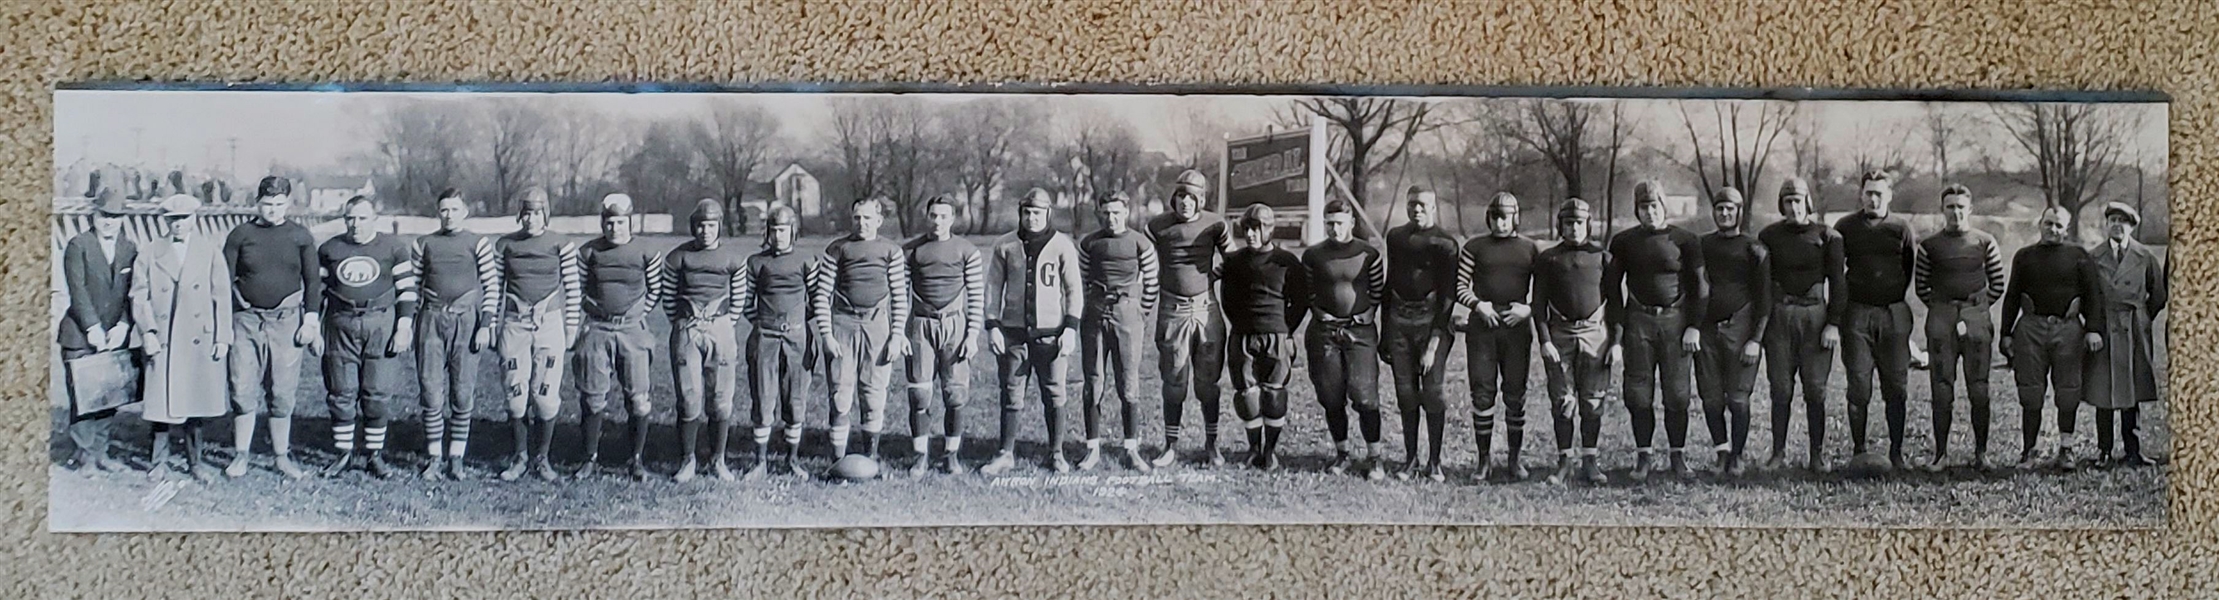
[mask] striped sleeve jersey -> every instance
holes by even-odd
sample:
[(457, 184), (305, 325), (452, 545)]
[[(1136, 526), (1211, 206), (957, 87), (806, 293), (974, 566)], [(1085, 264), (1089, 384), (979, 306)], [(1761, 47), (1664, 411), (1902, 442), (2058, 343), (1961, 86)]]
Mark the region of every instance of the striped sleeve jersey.
[(1946, 229), (1929, 236), (1918, 244), (1914, 262), (1914, 288), (1918, 298), (1927, 302), (1965, 301), (1991, 303), (2002, 299), (2006, 283), (2003, 258), (1998, 244), (1992, 235), (1976, 230), (1950, 231)]
[(428, 309), (442, 308), (451, 302), (467, 300), (475, 292), (480, 313), (490, 316), (498, 312), (500, 278), (491, 239), (471, 232), (457, 230), (436, 232), (418, 237), (412, 245), (412, 261), (419, 276), (422, 305)]
[(910, 294), (898, 294), (893, 291), (910, 289), (907, 261), (900, 246), (883, 238), (862, 239), (851, 236), (835, 241), (826, 248), (819, 270), (819, 280), (812, 307), (817, 314), (826, 316), (817, 329), (828, 338), (832, 333), (829, 318), (834, 311), (849, 312), (868, 310), (885, 303), (893, 323), (906, 322), (910, 311)]
[(1079, 244), (1079, 255), (1088, 306), (1106, 306), (1117, 300), (1132, 298), (1137, 293), (1142, 310), (1152, 310), (1160, 287), (1160, 264), (1154, 241), (1141, 231), (1129, 229), (1119, 235), (1104, 229), (1088, 235)]
[(970, 328), (975, 331), (982, 329), (985, 315), (985, 293), (986, 269), (984, 255), (975, 244), (964, 238), (952, 236), (944, 240), (934, 240), (929, 235), (917, 237), (904, 246), (912, 293), (916, 302), (914, 310), (931, 313), (943, 311), (958, 303), (962, 306)]
[(392, 235), (380, 235), (365, 243), (357, 243), (343, 234), (326, 241), (318, 248), (317, 263), (327, 297), (345, 308), (388, 306), (405, 315), (413, 314), (418, 300), (418, 278), (408, 245)]

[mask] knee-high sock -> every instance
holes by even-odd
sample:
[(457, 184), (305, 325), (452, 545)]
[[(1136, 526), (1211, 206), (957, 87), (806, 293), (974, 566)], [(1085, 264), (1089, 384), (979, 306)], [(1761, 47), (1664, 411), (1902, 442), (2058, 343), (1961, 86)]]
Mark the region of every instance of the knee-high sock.
[(332, 428), (333, 445), (336, 450), (342, 453), (352, 452), (355, 448), (355, 435), (357, 427), (353, 421), (334, 421)]
[(943, 408), (943, 435), (951, 439), (960, 439), (963, 435), (962, 419), (960, 407), (947, 406)]
[(1814, 460), (1823, 453), (1825, 445), (1826, 426), (1825, 428), (1826, 410), (1822, 390), (1806, 390), (1804, 407), (1806, 412), (1806, 423), (1809, 445), (1808, 456)]
[[(244, 456), (249, 452), (256, 427), (258, 414), (252, 413), (247, 413), (234, 416), (234, 448), (237, 454)], [(272, 428), (273, 450), (284, 447), (276, 445), (277, 418), (272, 418)]]
[(1001, 413), (1000, 425), (999, 452), (1003, 454), (1010, 454), (1014, 453), (1017, 441), (1017, 432), (1020, 425), (1020, 410), (1004, 408)]
[(1342, 408), (1329, 406), (1325, 412), (1325, 417), (1330, 437), (1337, 447), (1348, 440), (1348, 429), (1349, 421), (1347, 411)]
[(1867, 432), (1869, 417), (1869, 398), (1863, 403), (1852, 402), (1847, 405), (1846, 412), (1853, 449), (1856, 454), (1864, 454), (1867, 449)]
[(643, 459), (644, 449), (647, 443), (649, 424), (646, 417), (634, 414), (628, 422), (628, 429), (631, 445), (630, 459), (635, 462)]
[(1123, 438), (1127, 440), (1139, 440), (1139, 420), (1140, 416), (1139, 405), (1128, 398), (1121, 398), (1121, 412), (1120, 416)]
[(1403, 410), (1400, 414), (1405, 445), (1405, 463), (1413, 463), (1418, 459), (1420, 444), (1420, 429), (1421, 411), (1417, 409)]
[(1992, 418), (1991, 407), (1986, 403), (1975, 402), (1969, 407), (1971, 428), (1975, 445), (1976, 455), (1984, 457), (1988, 447)]
[[(1165, 447), (1167, 451), (1176, 446), (1182, 437), (1182, 428), (1184, 400), (1166, 393), (1162, 399)], [(951, 416), (957, 411), (950, 411)]]
[(1383, 421), (1381, 410), (1376, 407), (1357, 407), (1359, 429), (1364, 441), (1368, 444), (1374, 444), (1380, 442), (1383, 436)]
[(1573, 433), (1573, 424), (1571, 424), (1571, 411), (1558, 410), (1549, 412), (1549, 423), (1556, 431), (1556, 450), (1561, 451), (1571, 451), (1571, 447), (1578, 447), (1578, 441), (1572, 436), (1578, 436), (1578, 433)]
[(1939, 401), (1931, 403), (1934, 426), (1933, 436), (1935, 457), (1947, 455), (1948, 442), (1954, 423), (1953, 404)]
[(363, 432), (363, 448), (373, 454), (381, 452), (385, 447), (388, 428), (388, 420), (381, 418), (373, 418), (366, 423)]
[(1492, 459), (1492, 442), (1496, 408), (1491, 407), (1484, 410), (1476, 412), (1474, 418), (1474, 426), (1477, 455), (1477, 464), (1482, 467), (1489, 465)]
[(1711, 444), (1715, 447), (1728, 447), (1730, 443), (1731, 433), (1728, 429), (1729, 425), (1729, 414), (1731, 410), (1731, 403), (1724, 402), (1705, 407), (1703, 416)]
[(1205, 429), (1206, 447), (1216, 449), (1222, 436), (1223, 421), (1220, 414), (1222, 410), (1222, 398), (1214, 393), (1209, 394), (1200, 394), (1203, 421)]
[(1628, 406), (1629, 419), (1637, 448), (1646, 450), (1652, 446), (1656, 427), (1656, 409), (1648, 407)]
[(1674, 450), (1686, 447), (1690, 417), (1688, 409), (1669, 406), (1663, 409), (1664, 417), (1664, 427), (1669, 447)]
[(699, 420), (681, 420), (680, 425), (680, 434), (683, 453), (683, 461), (690, 464), (696, 462), (698, 458), (699, 440), (699, 434), (703, 422)]
[(434, 460), (444, 458), (445, 454), (446, 420), (445, 416), (437, 412), (427, 411), (421, 417), (424, 434), (427, 454)]
[(719, 420), (713, 420), (709, 423), (713, 433), (712, 437), (714, 453), (709, 460), (713, 464), (722, 464), (725, 460), (732, 428), (729, 423)]
[(535, 454), (538, 459), (544, 461), (549, 458), (556, 423), (554, 417), (540, 417), (536, 419), (537, 435), (535, 442)]
[(1738, 405), (1729, 404), (1729, 434), (1731, 438), (1731, 451), (1737, 460), (1745, 456), (1752, 416), (1749, 406), (1746, 402)]
[(465, 457), (471, 430), (471, 418), (465, 415), (449, 416), (447, 427), (448, 447), (448, 456), (459, 460)]
[(1776, 400), (1770, 403), (1771, 434), (1772, 442), (1772, 456), (1777, 457), (1785, 453), (1789, 432), (1793, 416), (1792, 412), (1793, 406), (1792, 400), (1783, 402)]
[(2031, 454), (2035, 449), (2038, 437), (2042, 429), (2042, 405), (2039, 398), (2032, 402), (2022, 402), (2021, 422), (2022, 454)]
[[(272, 444), (273, 452), (276, 456), (283, 457), (289, 456), (291, 445), (290, 441), (292, 437), (292, 417), (274, 417), (270, 420), (270, 437)], [(248, 430), (251, 434), (251, 425)], [(246, 436), (251, 439), (251, 435)]]
[(1505, 445), (1506, 457), (1514, 467), (1522, 453), (1525, 423), (1525, 414), (1521, 411), (1513, 411), (1507, 416), (1505, 432)]
[(1902, 453), (1902, 447), (1905, 440), (1907, 420), (1907, 401), (1886, 402), (1884, 407), (1889, 439), (1889, 452), (1891, 457), (1900, 457)]
[(529, 432), (531, 425), (528, 421), (529, 417), (519, 415), (509, 419), (513, 440), (513, 456), (520, 460), (528, 456), (530, 448), (530, 439)]
[(1428, 410), (1425, 414), (1429, 439), (1429, 445), (1428, 464), (1434, 467), (1439, 467), (1444, 444), (1445, 420), (1445, 410)]
[(581, 415), (581, 426), (583, 439), (581, 443), (584, 451), (584, 456), (589, 460), (599, 457), (602, 438), (603, 420), (600, 414), (596, 412), (587, 412)]
[(1591, 453), (1598, 447), (1601, 425), (1601, 421), (1599, 417), (1599, 410), (1582, 408), (1580, 412), (1581, 445), (1584, 450)]
[(1044, 421), (1047, 427), (1047, 439), (1050, 450), (1051, 456), (1061, 456), (1063, 451), (1062, 408), (1053, 404), (1044, 403), (1043, 410)]

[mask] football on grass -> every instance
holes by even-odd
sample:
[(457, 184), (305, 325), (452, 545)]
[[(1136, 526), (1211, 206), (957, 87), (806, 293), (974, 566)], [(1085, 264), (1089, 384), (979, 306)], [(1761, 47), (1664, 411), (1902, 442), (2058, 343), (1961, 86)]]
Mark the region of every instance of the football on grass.
[(1892, 464), (1884, 452), (1868, 452), (1853, 456), (1845, 466), (1844, 470), (1850, 474), (1862, 476), (1870, 476), (1884, 474), (1891, 470)]
[(839, 459), (834, 465), (831, 472), (834, 478), (846, 481), (865, 481), (877, 478), (880, 473), (880, 467), (877, 461), (866, 455), (852, 454)]

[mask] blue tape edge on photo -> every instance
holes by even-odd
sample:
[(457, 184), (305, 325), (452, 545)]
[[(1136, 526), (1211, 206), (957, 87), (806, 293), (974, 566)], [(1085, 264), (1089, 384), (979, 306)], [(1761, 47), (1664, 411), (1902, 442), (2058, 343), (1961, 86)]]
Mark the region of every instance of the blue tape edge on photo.
[(1480, 97), (1697, 99), (2021, 102), (2078, 102), (2133, 103), (2169, 102), (2169, 95), (2157, 90), (2053, 90), (1948, 88), (1918, 89), (1777, 87), (1559, 86), (1401, 84), (1303, 84), (1008, 82), (962, 83), (904, 82), (760, 82), (756, 83), (650, 82), (251, 82), (94, 80), (57, 83), (55, 90), (232, 91), (464, 93), (964, 93), (1238, 95), (1459, 96)]

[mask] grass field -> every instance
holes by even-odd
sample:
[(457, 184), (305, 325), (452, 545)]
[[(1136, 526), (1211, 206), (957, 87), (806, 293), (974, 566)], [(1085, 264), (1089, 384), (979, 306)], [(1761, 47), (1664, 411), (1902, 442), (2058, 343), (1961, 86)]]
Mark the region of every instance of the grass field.
[[(1476, 462), (1462, 352), (1450, 362), (1449, 483), (1364, 480), (1321, 473), (1332, 451), (1303, 367), (1295, 369), (1289, 430), (1282, 444), (1289, 470), (1269, 475), (1238, 468), (1186, 468), (1143, 475), (1124, 469), (1121, 453), (1097, 470), (1056, 477), (1031, 459), (1003, 478), (939, 475), (845, 484), (778, 476), (759, 482), (632, 482), (614, 475), (579, 482), (377, 480), (357, 471), (334, 480), (287, 481), (268, 468), (266, 439), (257, 443), (257, 469), (245, 478), (204, 484), (181, 480), (155, 481), (142, 474), (51, 470), (50, 527), (56, 531), (433, 529), (884, 526), (1015, 524), (1334, 523), (1788, 526), (2151, 527), (2165, 523), (2167, 479), (2164, 468), (1979, 473), (1962, 467), (1935, 474), (1812, 477), (1799, 470), (1753, 472), (1745, 480), (1626, 483), (1632, 445), (1615, 387), (1604, 408), (1603, 460), (1613, 484), (1557, 488), (1539, 480), (1554, 456), (1538, 364), (1531, 376), (1526, 464), (1536, 475), (1526, 482), (1473, 484), (1468, 477)], [(294, 452), (312, 468), (333, 459), (317, 370), (306, 364)], [(997, 393), (990, 365), (974, 370), (973, 396), (966, 408), (966, 460), (975, 465), (990, 457), (997, 426)], [(501, 467), (509, 448), (507, 428), (482, 418), (501, 413), (491, 385), (480, 400), (470, 465), (485, 476)], [(667, 474), (678, 462), (671, 391), (659, 349), (650, 467)], [(1992, 373), (1996, 413), (1992, 461), (2006, 464), (2017, 452), (2019, 411), (2009, 370)], [(811, 386), (804, 463), (813, 470), (827, 467), (825, 387)], [(1915, 462), (1931, 452), (1925, 372), (1912, 372), (1909, 452)], [(887, 467), (907, 467), (907, 402), (897, 383), (888, 403)], [(1838, 465), (1849, 453), (1839, 369), (1829, 387), (1829, 457)], [(406, 469), (423, 464), (421, 433), (412, 415), (397, 420), (390, 455)], [(1143, 440), (1151, 456), (1161, 439), (1156, 377), (1151, 369), (1142, 376)], [(119, 454), (143, 468), (148, 429), (129, 412), (118, 423)], [(556, 444), (557, 467), (567, 472), (579, 457), (575, 404), (568, 402)], [(2144, 413), (2146, 452), (2162, 456), (2171, 441), (2162, 405)], [(1020, 457), (1043, 457), (1044, 427), (1037, 410), (1026, 413)], [(1769, 421), (1761, 380), (1752, 419), (1752, 447), (1769, 446)], [(1961, 400), (1952, 460), (1965, 464), (1971, 443)], [(217, 466), (230, 459), (228, 419), (209, 432)], [(2079, 456), (2093, 455), (2093, 411), (2082, 409)], [(1067, 440), (1079, 438), (1077, 369), (1074, 365)], [(414, 415), (416, 393), (412, 384), (395, 398), (399, 412)], [(736, 434), (732, 454), (744, 465), (752, 454), (745, 431)], [(1788, 456), (1803, 457), (1802, 419), (1796, 418)], [(1708, 443), (1698, 412), (1690, 427), (1691, 444)], [(1390, 414), (1387, 439), (1398, 460), (1401, 438)], [(49, 446), (57, 465), (69, 450), (59, 436)], [(614, 450), (624, 428), (611, 426), (605, 444)], [(1871, 432), (1885, 432), (1875, 400)], [(1380, 385), (1391, 406), (1391, 384), (1383, 374)], [(1698, 453), (1697, 469), (1710, 467), (1708, 453)], [(1190, 402), (1187, 423), (1199, 422)]]

